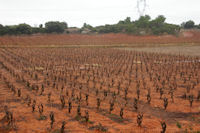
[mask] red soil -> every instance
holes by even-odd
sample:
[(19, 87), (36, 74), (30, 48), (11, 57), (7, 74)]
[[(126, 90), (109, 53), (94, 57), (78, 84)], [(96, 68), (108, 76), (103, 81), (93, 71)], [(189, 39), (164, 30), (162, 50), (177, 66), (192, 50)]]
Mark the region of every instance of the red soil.
[(179, 37), (169, 35), (161, 36), (139, 36), (123, 34), (109, 34), (91, 35), (71, 34), (48, 34), (25, 36), (6, 36), (0, 37), (0, 45), (26, 45), (30, 46), (37, 45), (97, 45), (126, 44), (141, 44), (139, 45), (146, 44), (157, 44), (178, 43), (200, 43), (200, 32), (196, 31), (189, 31), (185, 32), (182, 32)]
[[(167, 133), (184, 132), (186, 129), (191, 132), (200, 130), (200, 101), (196, 99), (200, 85), (200, 69), (199, 58), (176, 56), (157, 54), (149, 54), (142, 52), (137, 52), (113, 49), (69, 48), (5, 48), (0, 50), (0, 132), (5, 133), (9, 132), (14, 133), (58, 133), (54, 131), (61, 128), (62, 121), (66, 121), (66, 126), (65, 131), (74, 133), (85, 132), (95, 132), (100, 133), (100, 131), (91, 128), (101, 123), (103, 127), (108, 128), (107, 132), (114, 133), (132, 133), (139, 132), (160, 133), (161, 129), (160, 121), (165, 121), (167, 125)], [(2, 106), (7, 105), (9, 109), (14, 114), (14, 128), (11, 130), (6, 130), (7, 123), (2, 121), (5, 114)], [(90, 119), (89, 123), (78, 121), (75, 119), (78, 102), (77, 97), (80, 97), (80, 91), (83, 99), (80, 101), (82, 117), (85, 115), (85, 110), (89, 110)], [(156, 91), (156, 85), (164, 91), (163, 97), (167, 97), (169, 102), (167, 109), (163, 110), (163, 101), (160, 97), (160, 93)], [(140, 96), (137, 112), (133, 107), (133, 98), (137, 97), (136, 89), (138, 89), (137, 84), (139, 84)], [(190, 108), (189, 100), (180, 98), (186, 91), (188, 95), (194, 94), (194, 99), (193, 106)], [(31, 106), (27, 105), (26, 95), (31, 96), (31, 100), (36, 100), (36, 109), (33, 113)], [(37, 120), (40, 117), (37, 106), (41, 104), (45, 105), (43, 114), (48, 118), (44, 120)], [(114, 108), (111, 114), (109, 114), (110, 100), (112, 100), (114, 91), (117, 94)], [(142, 126), (138, 128), (137, 121), (137, 117), (138, 112), (144, 112)], [(55, 115), (55, 123), (50, 131), (50, 122), (49, 115), (52, 110)], [(22, 92), (20, 97), (13, 93), (12, 89), (7, 84), (13, 84), (16, 91), (20, 88)], [(61, 108), (60, 95), (64, 95), (66, 104), (63, 110)], [(149, 88), (151, 91), (151, 103), (147, 104), (146, 96)], [(68, 101), (72, 97), (72, 113), (68, 114)], [(39, 85), (39, 91), (27, 86), (27, 80), (31, 85)], [(96, 109), (97, 98), (102, 99), (100, 110)], [(122, 120), (119, 116), (120, 107), (124, 107), (124, 115)], [(125, 88), (128, 88), (127, 101), (126, 107), (124, 98), (125, 92)], [(89, 94), (89, 106), (86, 105), (85, 94)], [(172, 102), (170, 93), (171, 89), (174, 91), (174, 102)], [(48, 101), (48, 93), (52, 92), (51, 101), (51, 105)], [(45, 86), (44, 93), (40, 95), (42, 85)], [(104, 90), (108, 91), (108, 96), (104, 98)], [(179, 122), (182, 128), (176, 127)], [(188, 93), (186, 89), (188, 85), (190, 89)], [(99, 94), (96, 96), (96, 90), (99, 90)], [(184, 62), (189, 60), (196, 60), (191, 62)], [(75, 96), (71, 96), (73, 89)], [(117, 95), (119, 85), (120, 93)], [(37, 73), (38, 78), (34, 77)], [(65, 86), (62, 92), (62, 86)], [(69, 91), (69, 95), (65, 94)], [(55, 82), (55, 87), (52, 86)]]

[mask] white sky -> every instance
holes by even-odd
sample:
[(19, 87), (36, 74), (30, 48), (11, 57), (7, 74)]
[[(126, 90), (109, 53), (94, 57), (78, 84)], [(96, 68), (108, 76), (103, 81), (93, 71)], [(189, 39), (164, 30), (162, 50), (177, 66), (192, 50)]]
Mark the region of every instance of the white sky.
[[(128, 15), (133, 20), (138, 19), (139, 15), (137, 9), (137, 0), (0, 0), (0, 24), (6, 25), (10, 25), (22, 23), (27, 23), (33, 26), (43, 23), (43, 24), (48, 21), (63, 21), (67, 22), (69, 26), (74, 26), (81, 27), (83, 24), (85, 22), (94, 26), (108, 24), (112, 24), (116, 23), (120, 20), (124, 20)], [(164, 15), (167, 19), (166, 21), (170, 23), (180, 24), (185, 21), (190, 20), (194, 20), (196, 24), (200, 24), (200, 0), (147, 0), (146, 14), (147, 14), (154, 18), (159, 15)]]

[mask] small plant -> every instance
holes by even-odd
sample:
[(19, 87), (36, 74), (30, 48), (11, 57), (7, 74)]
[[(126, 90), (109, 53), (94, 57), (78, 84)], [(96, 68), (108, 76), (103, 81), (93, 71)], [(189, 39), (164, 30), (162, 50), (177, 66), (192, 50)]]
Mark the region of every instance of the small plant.
[(68, 102), (68, 113), (71, 113), (72, 105), (72, 103), (70, 99)]
[(190, 131), (194, 130), (193, 129), (191, 123), (189, 126)]
[(111, 115), (111, 113), (114, 109), (114, 101), (110, 101), (110, 108), (109, 112)]
[(117, 90), (117, 95), (120, 95), (120, 83), (117, 88), (118, 92)]
[(52, 92), (48, 93), (48, 102), (52, 101), (51, 100), (51, 93)]
[(115, 90), (112, 94), (112, 97), (115, 101), (116, 99), (116, 95)]
[(60, 97), (61, 105), (62, 110), (65, 106), (65, 99), (63, 95), (61, 95)]
[(138, 110), (138, 101), (135, 97), (134, 99), (133, 106), (136, 111)]
[(53, 123), (55, 122), (54, 113), (52, 111), (50, 114), (50, 119), (51, 121), (50, 126), (52, 130), (53, 127)]
[(174, 93), (172, 89), (171, 89), (169, 93), (171, 97), (172, 103), (174, 103)]
[(164, 93), (162, 88), (160, 88), (160, 99), (162, 99), (162, 96)]
[(35, 110), (36, 101), (34, 99), (32, 106), (32, 114)]
[(71, 96), (71, 98), (74, 98), (75, 94), (73, 93), (75, 93), (74, 90), (75, 89), (72, 89)]
[(44, 89), (44, 85), (42, 83), (41, 91), (40, 95), (43, 95)]
[(4, 109), (5, 114), (7, 121), (9, 117), (9, 113), (8, 106), (5, 105), (4, 108)]
[(124, 109), (122, 107), (120, 110), (120, 116), (122, 120), (123, 118), (123, 113)]
[(41, 120), (46, 120), (48, 118), (44, 115), (40, 115), (38, 119), (36, 119), (40, 121)]
[(162, 130), (161, 133), (165, 133), (166, 131), (166, 127), (167, 127), (165, 122), (164, 121), (162, 122), (161, 123)]
[(200, 91), (198, 91), (197, 101), (198, 100), (199, 102), (200, 98)]
[(82, 99), (82, 94), (80, 90), (79, 95), (79, 103)]
[(178, 122), (177, 121), (176, 125), (178, 128), (182, 128), (181, 124)]
[(143, 114), (139, 113), (137, 116), (137, 123), (140, 128), (143, 120)]
[(150, 90), (148, 90), (147, 99), (148, 104), (150, 104), (151, 100)]
[(85, 118), (86, 122), (89, 122), (89, 114), (87, 110), (85, 112)]
[(30, 86), (30, 84), (27, 80), (26, 86), (29, 88)]
[(63, 133), (64, 133), (65, 127), (66, 122), (64, 121), (63, 120), (60, 132)]
[(13, 120), (13, 114), (14, 113), (10, 112), (8, 114), (8, 126), (12, 126), (14, 121)]
[(80, 104), (78, 104), (77, 111), (77, 116), (81, 116), (81, 109)]
[(100, 102), (100, 98), (97, 98), (97, 110), (99, 110), (101, 101)]
[(190, 106), (191, 108), (194, 100), (194, 96), (193, 95), (189, 95), (189, 98)]
[(87, 93), (85, 96), (86, 100), (85, 98), (86, 102), (86, 103), (88, 107), (88, 99), (89, 95)]
[(164, 103), (164, 108), (166, 111), (166, 109), (168, 105), (168, 98), (165, 98), (163, 99)]
[(11, 90), (15, 96), (16, 92), (15, 87), (11, 87)]
[(127, 87), (124, 91), (124, 99), (127, 100), (128, 89)]
[(61, 88), (61, 94), (63, 92), (64, 86), (63, 84)]
[(8, 127), (12, 126), (14, 121), (13, 120), (13, 113), (8, 110), (8, 106), (4, 106), (4, 107), (5, 116), (7, 123), (8, 121), (7, 126), (10, 126)]
[(41, 116), (43, 113), (43, 104), (39, 104), (41, 105), (38, 105), (38, 109)]
[(18, 97), (22, 96), (21, 95), (21, 89), (18, 89)]
[(107, 96), (107, 92), (108, 93), (105, 89), (104, 91), (104, 100)]
[(137, 98), (139, 101), (140, 95), (140, 89), (137, 89)]
[(187, 97), (186, 93), (184, 93), (181, 97), (184, 99), (188, 98)]
[(28, 107), (30, 107), (31, 103), (31, 98), (29, 96), (27, 102)]

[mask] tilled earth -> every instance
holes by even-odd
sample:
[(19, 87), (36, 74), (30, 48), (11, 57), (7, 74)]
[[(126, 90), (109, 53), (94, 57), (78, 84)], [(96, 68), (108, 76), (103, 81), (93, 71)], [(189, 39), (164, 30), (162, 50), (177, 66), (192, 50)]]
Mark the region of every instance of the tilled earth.
[[(180, 55), (140, 52), (105, 48), (1, 48), (0, 54), (0, 132), (5, 133), (9, 132), (30, 133), (43, 133), (50, 132), (55, 133), (60, 132), (63, 120), (65, 124), (64, 132), (110, 132), (114, 133), (119, 132), (150, 132), (162, 132), (161, 121), (167, 124), (166, 132), (170, 133), (187, 131), (190, 132), (200, 131), (200, 66), (199, 57), (193, 57)], [(9, 111), (14, 115), (10, 125), (5, 116), (5, 106), (7, 106)], [(55, 121), (51, 129), (50, 112), (54, 112)], [(138, 126), (137, 119), (138, 114), (143, 114), (142, 122), (141, 126)], [(163, 99), (168, 98), (168, 106), (164, 110)], [(89, 121), (84, 120), (86, 115), (85, 111), (89, 112)], [(60, 97), (64, 98), (65, 103), (62, 109)], [(70, 100), (72, 104), (71, 114), (68, 112)], [(147, 95), (149, 92), (151, 99), (150, 103), (147, 102)], [(39, 108), (42, 103), (43, 107), (43, 112), (39, 113)], [(123, 118), (119, 116), (121, 108), (123, 108)], [(138, 102), (137, 105), (138, 109), (135, 108), (134, 103), (135, 98)], [(77, 116), (77, 111), (79, 105), (81, 116)], [(110, 111), (110, 104), (114, 102), (113, 110)], [(98, 98), (100, 101), (100, 106), (97, 110), (97, 104)], [(31, 110), (36, 100), (35, 111)], [(192, 106), (189, 104), (192, 100)], [(86, 99), (88, 94), (88, 102)]]

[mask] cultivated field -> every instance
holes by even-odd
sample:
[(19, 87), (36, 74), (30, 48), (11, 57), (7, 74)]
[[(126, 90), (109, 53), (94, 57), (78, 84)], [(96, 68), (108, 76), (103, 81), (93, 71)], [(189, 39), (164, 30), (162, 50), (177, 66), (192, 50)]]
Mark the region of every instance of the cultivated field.
[(30, 47), (53, 47), (58, 46), (62, 47), (87, 46), (104, 46), (109, 47), (113, 46), (128, 47), (133, 47), (152, 46), (159, 46), (165, 44), (169, 45), (180, 44), (200, 44), (200, 31), (189, 31), (187, 32), (183, 32), (182, 34), (181, 32), (179, 36), (166, 35), (160, 36), (139, 36), (123, 34), (109, 34), (91, 35), (69, 34), (54, 34), (48, 35), (41, 34), (43, 35), (37, 34), (39, 35), (25, 36), (6, 36), (0, 37), (0, 46), (3, 47), (9, 46), (10, 47), (19, 47), (23, 46)]
[(15, 37), (1, 37), (0, 60), (0, 132), (5, 133), (9, 132), (16, 133), (36, 133), (89, 132), (132, 133), (142, 132), (156, 133), (165, 132), (169, 133), (180, 132), (195, 132), (200, 131), (200, 52), (199, 39), (195, 33), (193, 38), (183, 37), (164, 36), (160, 37), (141, 37), (122, 35), (71, 35), (71, 40), (66, 39), (66, 35), (62, 35)]
[(169, 45), (165, 46), (149, 47), (139, 47), (129, 48), (131, 47), (125, 48), (119, 48), (117, 49), (132, 50), (144, 52), (155, 53), (160, 54), (158, 53), (164, 54), (175, 55), (190, 56), (200, 56), (200, 45), (195, 45), (189, 44), (191, 45), (181, 45), (167, 46)]

